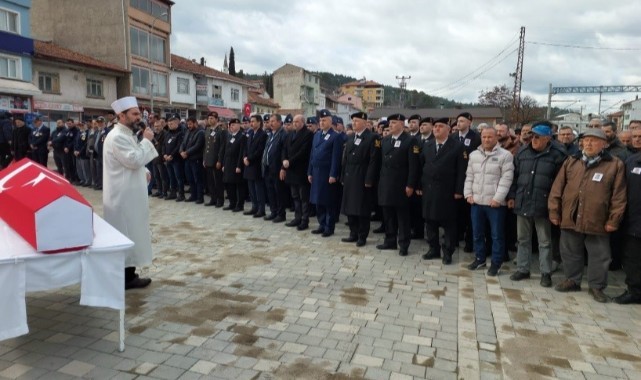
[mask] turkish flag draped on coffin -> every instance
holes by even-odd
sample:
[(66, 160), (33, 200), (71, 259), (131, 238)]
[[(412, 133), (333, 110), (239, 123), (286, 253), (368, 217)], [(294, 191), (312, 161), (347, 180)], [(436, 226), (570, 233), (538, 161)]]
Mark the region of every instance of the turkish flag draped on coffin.
[(90, 246), (93, 241), (93, 212), (92, 207), (86, 199), (62, 176), (26, 158), (12, 164), (0, 172), (0, 217), (32, 246), (39, 252), (51, 253), (75, 249)]

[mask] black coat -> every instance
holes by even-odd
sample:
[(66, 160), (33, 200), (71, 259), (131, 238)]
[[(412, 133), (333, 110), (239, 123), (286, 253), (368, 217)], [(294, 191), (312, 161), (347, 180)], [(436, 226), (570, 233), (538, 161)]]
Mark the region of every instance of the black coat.
[(31, 133), (31, 129), (25, 125), (26, 126), (20, 127), (14, 127), (12, 133), (12, 140), (11, 149), (13, 152), (15, 161), (17, 161), (28, 156), (30, 149), (29, 140)]
[[(476, 150), (481, 143), (481, 138), (479, 133), (474, 130), (470, 128), (464, 138), (461, 142), (463, 144), (465, 149), (468, 156), (474, 151)], [(456, 133), (452, 136), (460, 141), (459, 133)]]
[(420, 164), (422, 172), (421, 179), (422, 201), (422, 215), (427, 220), (450, 220), (456, 218), (456, 212), (457, 202), (454, 197), (455, 193), (463, 196), (463, 192), (468, 158), (464, 145), (456, 139), (456, 136), (449, 136), (437, 154), (437, 144), (435, 139), (428, 140), (423, 146), (420, 157)]
[[(48, 143), (51, 131), (50, 128), (42, 124), (39, 129), (34, 127), (29, 136), (29, 144), (35, 146), (36, 151), (48, 151)], [(69, 148), (70, 152), (74, 151), (73, 150), (73, 145), (75, 134), (71, 137)], [(67, 135), (66, 144), (69, 142), (69, 138)], [(79, 129), (75, 128), (76, 134)]]
[[(239, 131), (234, 136), (230, 133), (223, 150), (224, 153), (222, 163), (223, 161), (223, 183), (241, 183), (243, 180), (242, 168), (243, 170), (243, 154), (247, 140), (246, 135)], [(241, 169), (241, 173), (236, 173), (237, 168)]]
[(282, 160), (289, 160), (289, 167), (286, 171), (285, 184), (302, 185), (308, 183), (307, 173), (311, 151), (313, 138), (313, 133), (304, 126), (301, 130), (288, 134), (282, 152)]
[(641, 153), (635, 153), (628, 158), (625, 163), (626, 171), (627, 197), (626, 212), (623, 225), (624, 227), (623, 231), (627, 234), (641, 239)]
[(56, 127), (51, 133), (50, 138), (54, 151), (62, 151), (64, 148), (66, 137), (67, 128), (64, 126), (62, 127)]
[(201, 127), (197, 127), (192, 130), (187, 130), (185, 135), (181, 144), (180, 151), (187, 153), (187, 160), (202, 160), (203, 155), (204, 143), (204, 131)]
[(174, 160), (178, 159), (183, 160), (179, 153), (181, 144), (184, 137), (184, 134), (181, 128), (176, 128), (178, 129), (166, 131), (168, 132), (164, 141), (164, 154), (167, 155), (172, 156)]
[(208, 127), (205, 131), (204, 138), (205, 136), (205, 143), (203, 153), (203, 162), (206, 167), (214, 167), (218, 161), (222, 163), (221, 153), (228, 138), (228, 131), (221, 126), (214, 128)]
[(76, 126), (74, 126), (70, 128), (67, 128), (65, 135), (65, 137), (64, 148), (68, 148), (69, 152), (73, 152), (76, 138), (80, 131)]
[(417, 141), (407, 133), (403, 132), (399, 137), (400, 144), (396, 148), (391, 135), (384, 138), (381, 144), (381, 168), (378, 189), (378, 203), (382, 206), (399, 206), (409, 201), (405, 191), (406, 187), (416, 189), (419, 177), (419, 157), (420, 149)]
[(546, 149), (541, 152), (536, 152), (529, 143), (518, 151), (514, 158), (514, 177), (507, 198), (515, 200), (514, 213), (522, 216), (548, 218), (548, 196), (555, 178), (567, 156), (563, 144), (551, 142)]
[(374, 203), (374, 194), (380, 173), (381, 157), (381, 140), (376, 134), (365, 128), (358, 139), (355, 135), (348, 137), (343, 153), (342, 168), (343, 197), (341, 210), (343, 214), (348, 215), (370, 216)]
[(287, 133), (282, 126), (277, 133), (272, 133), (270, 137), (267, 140), (262, 161), (262, 172), (264, 177), (278, 178), (280, 170), (282, 167), (282, 150)]
[(246, 180), (258, 180), (262, 178), (262, 172), (261, 168), (262, 158), (267, 139), (267, 133), (261, 128), (247, 135), (247, 142), (243, 156), (248, 158), (249, 165), (245, 166), (243, 176)]

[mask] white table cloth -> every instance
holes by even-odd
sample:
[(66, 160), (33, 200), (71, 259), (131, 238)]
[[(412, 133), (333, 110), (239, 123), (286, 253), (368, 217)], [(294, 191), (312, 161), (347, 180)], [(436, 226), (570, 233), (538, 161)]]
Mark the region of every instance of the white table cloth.
[(120, 350), (124, 350), (124, 312), (125, 308), (124, 271), (125, 253), (135, 244), (94, 213), (94, 240), (91, 246), (81, 250), (52, 254), (39, 253), (0, 218), (0, 306), (0, 341), (28, 333), (25, 296), (27, 292), (49, 290), (80, 283), (80, 305), (112, 308), (120, 311)]

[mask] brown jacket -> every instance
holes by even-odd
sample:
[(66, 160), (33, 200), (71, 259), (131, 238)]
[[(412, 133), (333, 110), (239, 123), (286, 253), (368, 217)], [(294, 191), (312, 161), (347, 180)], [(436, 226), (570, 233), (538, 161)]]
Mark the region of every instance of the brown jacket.
[(519, 150), (521, 146), (520, 142), (517, 136), (511, 135), (510, 133), (504, 141), (500, 141), (501, 145), (501, 147), (509, 151), (512, 155), (512, 156), (516, 156), (516, 155)]
[(568, 157), (562, 166), (553, 184), (548, 200), (549, 218), (560, 220), (560, 227), (564, 229), (571, 229), (577, 232), (587, 234), (606, 234), (605, 224), (618, 228), (624, 214), (626, 203), (625, 167), (621, 161), (604, 151), (601, 160), (595, 167), (587, 168), (581, 158), (583, 153), (579, 152), (573, 156)]

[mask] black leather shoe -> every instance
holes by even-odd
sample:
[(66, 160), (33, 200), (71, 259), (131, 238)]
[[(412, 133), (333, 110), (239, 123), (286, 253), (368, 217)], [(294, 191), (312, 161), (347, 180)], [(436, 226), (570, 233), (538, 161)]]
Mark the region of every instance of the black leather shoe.
[(384, 226), (381, 226), (377, 228), (372, 231), (372, 232), (377, 234), (384, 233), (385, 231), (385, 230)]
[(386, 244), (380, 244), (376, 246), (377, 249), (382, 250), (396, 250), (397, 248), (397, 246), (396, 245)]
[(439, 252), (440, 251), (435, 249), (431, 249), (421, 257), (425, 260), (439, 259), (441, 256)]
[(341, 240), (342, 242), (349, 243), (357, 242), (359, 238), (350, 236), (351, 237), (343, 238)]
[(548, 288), (552, 286), (552, 282), (551, 275), (548, 273), (545, 273), (541, 274), (540, 284), (543, 288), (544, 287)]
[(233, 207), (231, 206), (225, 206), (227, 207), (223, 207), (223, 209), (224, 211), (233, 210)]
[(144, 288), (148, 286), (152, 281), (150, 278), (143, 278), (137, 277), (132, 280), (126, 283), (125, 284), (125, 290), (132, 289), (140, 288)]
[(204, 200), (203, 199), (199, 199), (197, 200), (196, 200), (195, 204), (203, 204), (204, 202)]
[(452, 262), (452, 255), (447, 253), (444, 253), (443, 257), (442, 262), (444, 265), (450, 265)]
[(204, 206), (211, 207), (209, 206), (214, 206), (217, 204), (214, 202), (207, 202), (209, 203), (205, 203)]
[(301, 222), (302, 221), (298, 220), (295, 219), (285, 224), (288, 227), (297, 227)]
[(185, 199), (184, 195), (178, 195), (177, 199), (176, 197), (176, 202), (181, 202), (185, 201)]
[(614, 302), (618, 304), (641, 304), (641, 295), (636, 295), (626, 290), (624, 293), (614, 298)]
[(244, 212), (243, 211), (243, 215), (253, 215), (257, 213), (257, 210), (251, 209), (253, 210), (251, 210)]
[(321, 236), (324, 237), (328, 237), (333, 235), (334, 233), (335, 232), (326, 231), (324, 232), (323, 232)]
[(265, 213), (263, 212), (258, 212), (252, 216), (254, 217), (252, 218), (263, 218), (265, 217)]
[(266, 216), (265, 215), (264, 220), (269, 221), (275, 219), (277, 216), (275, 214), (271, 214)]
[(308, 224), (306, 223), (302, 223), (300, 224), (295, 228), (299, 231), (302, 231), (308, 229)]
[(362, 238), (364, 239), (358, 239), (356, 243), (357, 248), (358, 247), (361, 247), (366, 245), (366, 239)]
[(407, 256), (408, 254), (408, 248), (400, 248), (399, 251), (399, 255), (402, 256)]
[(323, 234), (324, 232), (324, 230), (320, 228), (314, 230), (312, 230), (311, 233), (314, 234)]
[(278, 216), (271, 221), (274, 223), (281, 223), (285, 221), (286, 220), (285, 216)]
[(529, 272), (525, 273), (524, 272), (516, 271), (510, 276), (510, 280), (515, 281), (519, 281), (530, 278), (530, 274)]
[(186, 198), (185, 202), (195, 202), (196, 200), (196, 198), (191, 198), (191, 197), (187, 199)]
[(235, 208), (231, 211), (237, 213), (237, 212), (241, 212), (245, 209), (244, 208), (238, 207)]
[(223, 207), (224, 203), (220, 202), (222, 203), (216, 203), (215, 207), (218, 208), (219, 208)]

